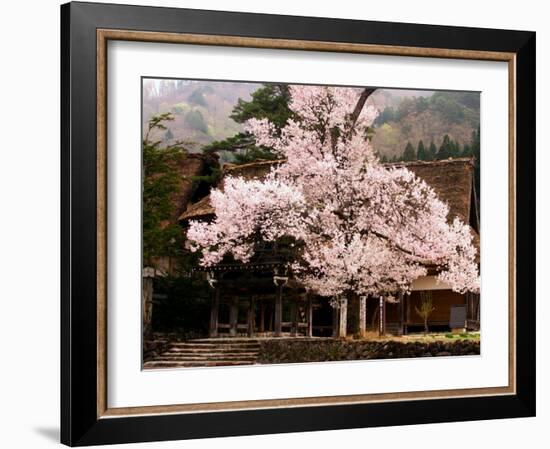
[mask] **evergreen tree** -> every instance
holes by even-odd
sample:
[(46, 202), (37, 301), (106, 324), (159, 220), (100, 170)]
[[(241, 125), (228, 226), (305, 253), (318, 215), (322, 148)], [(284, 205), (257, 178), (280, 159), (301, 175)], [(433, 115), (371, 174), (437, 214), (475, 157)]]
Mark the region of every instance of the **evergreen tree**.
[(386, 108), (382, 110), (375, 120), (374, 123), (375, 126), (379, 126), (386, 123), (395, 121), (395, 116), (396, 118), (395, 112), (392, 106), (387, 106)]
[[(267, 84), (254, 92), (250, 101), (239, 99), (237, 104), (234, 108), (230, 117), (237, 123), (243, 123), (252, 118), (262, 119), (266, 118), (279, 129), (283, 127), (291, 116), (291, 112), (288, 106), (290, 96), (288, 86), (284, 84)], [(203, 152), (213, 152), (228, 151), (234, 154), (234, 162), (238, 164), (248, 163), (260, 159), (266, 159), (271, 160), (276, 158), (269, 148), (256, 146), (254, 137), (244, 131), (222, 141), (215, 141), (203, 147)]]
[(412, 161), (416, 159), (416, 153), (410, 141), (409, 141), (406, 146), (403, 155), (403, 160), (406, 161)]
[(450, 157), (455, 158), (460, 157), (461, 152), (460, 150), (460, 146), (458, 142), (451, 139), (450, 152)]
[(441, 145), (438, 152), (437, 153), (437, 159), (439, 160), (446, 159), (450, 157), (451, 157), (452, 151), (452, 145), (450, 137), (446, 134), (445, 135)]
[(417, 153), (417, 159), (425, 161), (425, 160), (429, 160), (428, 156), (428, 152), (424, 145), (423, 141), (421, 139), (418, 144)]
[(288, 106), (290, 98), (289, 86), (285, 84), (266, 84), (261, 88), (252, 93), (252, 101), (246, 101), (239, 99), (237, 104), (232, 111), (231, 118), (238, 123), (243, 123), (251, 118), (266, 118), (275, 125), (277, 129), (284, 127), (291, 116), (291, 112)]
[(165, 133), (164, 136), (164, 142), (167, 143), (171, 140), (172, 140), (174, 136), (173, 135), (172, 131), (168, 128)]
[(174, 116), (169, 113), (152, 116), (149, 122), (148, 129), (143, 141), (143, 151), (142, 155), (143, 167), (143, 184), (142, 203), (143, 207), (142, 220), (143, 244), (142, 249), (144, 266), (153, 265), (155, 257), (165, 256), (176, 257), (180, 255), (183, 244), (181, 228), (172, 218), (173, 210), (173, 196), (179, 187), (181, 182), (179, 166), (188, 153), (180, 141), (168, 146), (162, 146), (162, 141), (154, 141), (149, 137), (154, 130), (168, 131), (165, 122), (174, 120)]
[(435, 160), (437, 155), (437, 148), (433, 140), (432, 140), (429, 147), (428, 152), (428, 159), (426, 160)]
[(208, 133), (208, 127), (201, 112), (197, 109), (193, 109), (186, 114), (184, 120), (185, 124), (192, 129), (204, 133)]

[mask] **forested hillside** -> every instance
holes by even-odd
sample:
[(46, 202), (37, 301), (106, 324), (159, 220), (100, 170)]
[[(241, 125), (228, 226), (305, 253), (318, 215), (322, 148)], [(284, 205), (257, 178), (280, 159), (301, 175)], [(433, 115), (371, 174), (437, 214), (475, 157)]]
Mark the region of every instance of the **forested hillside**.
[[(245, 163), (258, 158), (269, 158), (269, 153), (255, 147), (243, 132), (242, 122), (251, 117), (267, 117), (284, 122), (287, 118), (286, 105), (288, 94), (284, 85), (265, 85), (254, 83), (220, 82), (176, 80), (144, 80), (143, 91), (143, 124), (147, 123), (153, 115), (169, 112), (175, 116), (168, 129), (152, 137), (167, 143), (179, 141), (192, 142), (191, 151), (217, 151), (223, 162)], [(377, 89), (368, 101), (381, 111), (372, 127), (372, 141), (381, 158), (386, 161), (442, 158), (473, 154), (472, 146), (479, 137), (475, 135), (479, 127), (480, 117), (479, 93), (467, 92), (436, 92), (432, 91), (388, 89)]]
[[(390, 103), (381, 111), (374, 124), (373, 144), (381, 156), (385, 156), (389, 160), (395, 157), (401, 158), (409, 141), (415, 150), (421, 140), (427, 148), (432, 141), (438, 150), (443, 143), (445, 136), (451, 141), (458, 145), (460, 154), (464, 149), (464, 145), (471, 145), (472, 133), (478, 129), (480, 121), (479, 94), (467, 92), (436, 92), (429, 96), (407, 98), (400, 97), (397, 102), (393, 99), (394, 106)], [(456, 156), (455, 153), (448, 156)]]
[(230, 118), (232, 111), (239, 99), (250, 100), (250, 94), (262, 85), (250, 83), (209, 82), (181, 80), (161, 80), (145, 79), (143, 85), (143, 106), (142, 121), (145, 128), (152, 116), (169, 112), (175, 117), (167, 130), (158, 132), (152, 137), (167, 142), (180, 140), (195, 143), (191, 148), (197, 151), (204, 145), (216, 140), (224, 139), (242, 130), (242, 126)]

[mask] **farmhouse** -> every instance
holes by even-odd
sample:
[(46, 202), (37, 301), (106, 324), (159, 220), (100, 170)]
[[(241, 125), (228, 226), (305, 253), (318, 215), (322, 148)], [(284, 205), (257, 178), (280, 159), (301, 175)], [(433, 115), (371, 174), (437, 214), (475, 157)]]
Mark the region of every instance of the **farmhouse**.
[[(459, 294), (452, 291), (449, 286), (436, 281), (436, 267), (428, 267), (428, 275), (414, 281), (410, 295), (398, 292), (388, 297), (352, 297), (344, 307), (333, 309), (325, 298), (318, 297), (308, 292), (283, 271), (287, 254), (284, 247), (266, 245), (258, 251), (250, 262), (245, 264), (230, 260), (209, 268), (197, 268), (197, 273), (206, 278), (212, 288), (212, 303), (209, 329), (211, 337), (248, 335), (253, 336), (330, 336), (341, 337), (352, 334), (363, 334), (369, 329), (397, 335), (401, 335), (411, 331), (423, 329), (424, 321), (416, 311), (427, 297), (432, 301), (434, 309), (429, 318), (428, 324), (432, 330), (447, 330), (451, 328), (479, 329), (480, 304), (479, 295), (471, 293)], [(479, 216), (474, 179), (474, 161), (470, 157), (433, 161), (398, 162), (390, 165), (408, 168), (433, 188), (441, 200), (447, 203), (450, 209), (450, 219), (457, 217), (469, 224), (479, 255)], [(222, 190), (225, 176), (238, 176), (248, 179), (262, 179), (278, 161), (260, 161), (243, 165), (225, 165), (219, 186)], [(190, 220), (210, 220), (215, 216), (208, 194), (190, 203), (179, 217), (179, 221), (183, 228), (187, 227)]]

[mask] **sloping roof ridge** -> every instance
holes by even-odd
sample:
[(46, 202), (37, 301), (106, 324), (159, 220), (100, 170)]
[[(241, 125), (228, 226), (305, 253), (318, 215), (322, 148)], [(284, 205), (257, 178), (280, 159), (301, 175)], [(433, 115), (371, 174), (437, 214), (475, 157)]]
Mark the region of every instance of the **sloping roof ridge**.
[(398, 167), (405, 166), (428, 166), (443, 165), (455, 163), (468, 163), (473, 165), (476, 159), (472, 156), (470, 157), (466, 157), (450, 158), (438, 160), (426, 161), (421, 160), (409, 161), (404, 161), (390, 162), (382, 163), (382, 165), (387, 166), (393, 166)]
[(251, 162), (244, 164), (234, 164), (228, 163), (223, 166), (223, 171), (234, 171), (244, 169), (251, 167), (256, 167), (266, 165), (274, 165), (279, 163), (283, 163), (286, 159), (277, 159), (275, 160), (263, 160)]
[[(472, 155), (471, 157), (464, 157), (450, 158), (439, 160), (424, 161), (422, 160), (407, 161), (387, 162), (381, 164), (385, 166), (422, 166), (429, 165), (427, 166), (442, 165), (456, 163), (467, 163), (474, 164), (475, 159)], [(275, 160), (264, 160), (251, 162), (244, 164), (230, 164), (232, 163), (225, 164), (223, 168), (224, 172), (238, 171), (244, 169), (261, 166), (272, 165), (283, 163), (286, 159), (277, 159)]]

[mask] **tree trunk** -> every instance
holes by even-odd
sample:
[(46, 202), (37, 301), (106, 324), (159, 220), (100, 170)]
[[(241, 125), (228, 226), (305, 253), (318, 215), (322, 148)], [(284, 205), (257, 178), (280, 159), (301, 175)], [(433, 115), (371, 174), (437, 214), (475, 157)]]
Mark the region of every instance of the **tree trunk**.
[(152, 324), (153, 302), (153, 284), (154, 270), (151, 268), (146, 268), (143, 270), (142, 285), (142, 303), (143, 337), (147, 340), (152, 338)]
[(359, 325), (359, 329), (358, 330), (361, 337), (364, 337), (366, 333), (366, 302), (367, 298), (366, 296), (362, 296), (360, 297), (359, 298), (359, 309), (358, 311), (359, 315), (358, 319)]
[(347, 315), (348, 299), (344, 298), (341, 303), (340, 306), (339, 312), (340, 317), (339, 322), (339, 327), (338, 336), (341, 338), (345, 338), (347, 335)]

